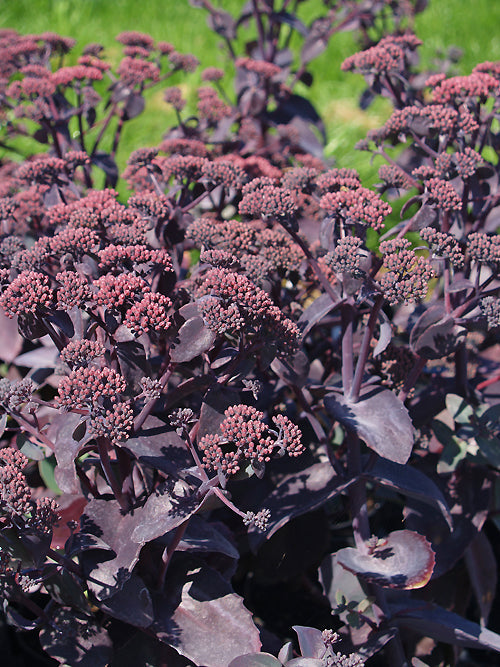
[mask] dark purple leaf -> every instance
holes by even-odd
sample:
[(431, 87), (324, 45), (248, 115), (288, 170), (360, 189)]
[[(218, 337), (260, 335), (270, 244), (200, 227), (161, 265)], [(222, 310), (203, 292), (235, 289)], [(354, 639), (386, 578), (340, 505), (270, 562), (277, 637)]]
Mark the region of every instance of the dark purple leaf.
[(40, 143), (48, 143), (48, 131), (43, 128), (38, 128), (33, 134), (33, 138)]
[(80, 484), (77, 477), (74, 461), (84, 443), (82, 440), (75, 440), (73, 436), (75, 430), (82, 421), (82, 416), (74, 413), (65, 413), (56, 415), (52, 419), (47, 434), (55, 446), (54, 452), (57, 463), (54, 472), (55, 479), (58, 486), (64, 493), (75, 494), (80, 492)]
[(307, 658), (321, 658), (325, 652), (325, 643), (324, 643), (321, 631), (315, 628), (304, 626), (295, 625), (292, 629), (296, 632), (302, 657)]
[(93, 164), (94, 164), (105, 172), (107, 180), (113, 188), (117, 183), (119, 174), (118, 167), (116, 163), (112, 157), (107, 153), (98, 151), (93, 155), (91, 160)]
[(207, 19), (207, 25), (215, 32), (227, 40), (232, 40), (236, 38), (236, 23), (232, 15), (229, 13), (220, 9), (212, 9)]
[(432, 604), (419, 601), (405, 600), (401, 605), (401, 609), (391, 605), (394, 610), (393, 620), (399, 627), (406, 627), (411, 630), (445, 643), (472, 648), (485, 648), (500, 652), (500, 635), (493, 632), (461, 617), (457, 614)]
[(129, 438), (122, 446), (129, 451), (140, 461), (169, 474), (176, 476), (180, 470), (190, 467), (193, 462), (185, 443), (180, 436), (157, 417), (149, 416), (141, 429), (133, 438)]
[(429, 507), (416, 500), (408, 499), (404, 512), (406, 526), (426, 537), (431, 543), (436, 556), (436, 564), (433, 577), (438, 577), (445, 573), (459, 560), (482, 527), (488, 515), (491, 501), (492, 487), (491, 472), (485, 467), (464, 462), (458, 466), (455, 472), (446, 478), (447, 484), (443, 490), (453, 521), (453, 531), (451, 531), (441, 514), (429, 511)]
[(246, 87), (238, 98), (238, 106), (243, 116), (257, 116), (266, 108), (267, 96), (266, 91), (261, 88), (254, 86)]
[(127, 537), (129, 541), (141, 545), (165, 534), (179, 525), (198, 510), (204, 499), (197, 496), (196, 489), (181, 480), (177, 480), (174, 484), (169, 481), (162, 484), (154, 494), (149, 497), (145, 504), (136, 514), (140, 517), (132, 527)]
[(43, 199), (45, 207), (49, 209), (64, 202), (61, 197), (60, 190), (57, 184), (53, 184), (48, 191), (44, 194)]
[(63, 332), (68, 338), (72, 338), (74, 335), (74, 328), (73, 323), (70, 317), (67, 312), (59, 310), (55, 310), (49, 318), (49, 321)]
[(145, 101), (143, 96), (139, 93), (132, 92), (128, 97), (124, 106), (123, 111), (123, 116), (125, 121), (135, 118), (143, 112), (145, 107)]
[(307, 379), (309, 371), (309, 361), (307, 355), (302, 351), (300, 350), (292, 356), (282, 360), (275, 358), (271, 363), (270, 367), (285, 383), (295, 385), (301, 387), (304, 385)]
[(304, 338), (314, 326), (335, 307), (337, 306), (340, 299), (340, 293), (338, 296), (338, 302), (333, 302), (331, 296), (325, 293), (320, 296), (311, 303), (304, 311), (301, 315), (297, 323), (302, 332)]
[(455, 278), (451, 283), (448, 288), (448, 293), (456, 293), (474, 288), (473, 284), (470, 280), (463, 278)]
[(291, 519), (321, 507), (327, 500), (345, 491), (355, 479), (347, 480), (338, 476), (329, 462), (315, 464), (301, 472), (285, 476), (275, 489), (261, 504), (272, 512), (267, 531), (259, 532), (253, 527), (249, 529), (249, 538), (252, 549), (256, 550), (262, 542), (270, 537)]
[(105, 667), (110, 663), (113, 651), (111, 640), (107, 632), (96, 623), (93, 616), (88, 616), (68, 607), (61, 607), (55, 611), (52, 624), (43, 628), (40, 633), (40, 642), (42, 647), (48, 654), (62, 665), (69, 665), (76, 667)]
[(414, 497), (425, 503), (438, 507), (451, 529), (452, 523), (450, 512), (445, 497), (441, 491), (432, 480), (419, 470), (408, 465), (402, 465), (382, 458), (378, 458), (375, 463), (364, 471), (365, 476), (382, 484), (390, 487), (404, 495)]
[(121, 341), (116, 343), (116, 349), (120, 366), (120, 370), (122, 374), (126, 379), (129, 385), (140, 391), (140, 380), (144, 377), (152, 377), (152, 370), (143, 347), (138, 341), (134, 340), (125, 342)]
[(309, 30), (301, 20), (296, 16), (284, 11), (278, 12), (272, 12), (270, 16), (270, 21), (275, 21), (279, 23), (283, 23), (288, 25), (295, 29), (298, 33), (305, 37), (307, 37)]
[(218, 432), (220, 425), (224, 419), (224, 413), (227, 408), (241, 402), (239, 393), (231, 389), (221, 388), (217, 387), (208, 391), (205, 396), (202, 405), (200, 413), (199, 426), (197, 436), (198, 440), (207, 434), (214, 434)]
[(293, 652), (294, 654), (293, 645), (291, 641), (283, 645), (278, 654), (278, 658), (282, 663), (286, 663), (289, 660), (293, 658)]
[(115, 618), (137, 627), (145, 628), (151, 625), (154, 619), (153, 603), (149, 592), (141, 578), (133, 573), (121, 590), (101, 603), (100, 608)]
[(392, 326), (390, 321), (386, 314), (382, 310), (379, 315), (380, 325), (380, 333), (379, 338), (375, 347), (373, 351), (373, 357), (376, 357), (384, 351), (387, 347), (391, 341), (392, 337)]
[(365, 441), (367, 445), (381, 456), (397, 463), (405, 464), (410, 456), (413, 444), (413, 426), (407, 410), (404, 405), (392, 391), (372, 386), (364, 389), (361, 393), (359, 401), (355, 403), (343, 396), (336, 394), (330, 394), (324, 398), (325, 406), (329, 413), (348, 429), (356, 433)]
[(204, 324), (203, 318), (195, 316), (189, 319), (182, 325), (178, 332), (170, 351), (171, 361), (175, 363), (180, 363), (190, 361), (210, 348), (215, 340), (216, 334)]
[(22, 349), (24, 342), (23, 338), (19, 332), (18, 327), (17, 318), (8, 318), (5, 314), (2, 308), (0, 308), (0, 359), (6, 363), (10, 363), (18, 356)]
[(252, 620), (252, 614), (244, 607), (242, 598), (234, 593), (229, 582), (215, 570), (204, 566), (200, 567), (198, 560), (190, 564), (186, 559), (181, 566), (170, 569), (164, 595), (156, 601), (155, 628), (158, 637), (175, 648), (180, 653), (199, 665), (206, 667), (219, 667), (230, 664), (235, 658), (245, 654), (259, 652), (261, 645), (258, 631)]
[(297, 94), (291, 94), (282, 100), (274, 111), (268, 115), (275, 123), (290, 123), (293, 119), (298, 117), (307, 122), (316, 126), (320, 132), (324, 142), (326, 142), (326, 135), (324, 125), (318, 113), (315, 108), (309, 100)]
[(54, 368), (57, 362), (59, 355), (57, 348), (53, 345), (42, 345), (42, 346), (18, 356), (13, 360), (16, 366), (24, 366), (31, 369), (40, 368)]
[(374, 549), (344, 548), (337, 552), (337, 562), (344, 568), (371, 583), (390, 588), (407, 589), (419, 588), (425, 586), (431, 577), (434, 566), (434, 553), (424, 536), (409, 530), (391, 532), (388, 537), (383, 539)]
[(410, 334), (410, 346), (415, 353), (427, 359), (439, 359), (448, 355), (455, 351), (460, 344), (465, 340), (467, 333), (466, 328), (456, 325), (452, 316), (445, 313), (444, 308), (440, 305), (435, 305), (426, 310), (417, 321)]
[(282, 662), (268, 653), (251, 653), (253, 654), (242, 655), (232, 660), (228, 667), (282, 667)]
[(301, 58), (303, 65), (307, 64), (323, 52), (327, 47), (329, 39), (329, 33), (331, 26), (331, 20), (325, 17), (321, 17), (315, 20), (314, 20), (310, 28), (309, 33), (303, 45), (301, 52)]
[[(214, 552), (223, 554), (235, 560), (239, 559), (239, 553), (236, 547), (221, 531), (217, 529), (213, 522), (209, 523), (205, 519), (198, 515), (191, 516), (191, 518), (182, 539), (177, 548), (178, 551)], [(224, 528), (223, 523), (220, 528)]]
[(30, 341), (42, 337), (47, 334), (47, 329), (44, 323), (36, 317), (31, 312), (25, 312), (17, 317), (17, 322), (19, 333), (25, 338)]
[(89, 587), (97, 597), (101, 600), (111, 597), (121, 590), (125, 583), (130, 577), (131, 571), (137, 562), (142, 544), (131, 539), (134, 529), (140, 524), (144, 513), (141, 508), (132, 513), (123, 514), (117, 502), (109, 500), (93, 499), (86, 507), (81, 519), (81, 534), (87, 534), (102, 539), (114, 552), (99, 550), (84, 551), (79, 555), (82, 567), (87, 577)]
[(469, 576), (480, 611), (481, 615), (481, 625), (486, 626), (492, 605), (495, 598), (498, 576), (495, 554), (489, 541), (484, 532), (479, 532), (466, 550), (465, 555), (465, 559)]

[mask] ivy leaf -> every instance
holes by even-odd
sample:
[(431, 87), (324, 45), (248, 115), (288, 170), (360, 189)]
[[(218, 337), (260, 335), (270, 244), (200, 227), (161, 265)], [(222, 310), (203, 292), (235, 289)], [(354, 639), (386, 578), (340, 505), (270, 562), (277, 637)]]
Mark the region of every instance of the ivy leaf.
[(361, 393), (359, 401), (355, 403), (349, 398), (333, 393), (326, 396), (324, 400), (326, 408), (330, 414), (349, 430), (355, 432), (373, 450), (383, 457), (397, 463), (404, 464), (408, 461), (412, 450), (413, 442), (413, 426), (407, 410), (404, 405), (392, 391), (383, 388), (370, 386), (364, 389)]
[(371, 551), (348, 547), (337, 551), (337, 562), (344, 568), (369, 582), (388, 588), (407, 589), (413, 589), (425, 586), (431, 577), (435, 562), (434, 553), (428, 541), (420, 534), (407, 530), (393, 532)]

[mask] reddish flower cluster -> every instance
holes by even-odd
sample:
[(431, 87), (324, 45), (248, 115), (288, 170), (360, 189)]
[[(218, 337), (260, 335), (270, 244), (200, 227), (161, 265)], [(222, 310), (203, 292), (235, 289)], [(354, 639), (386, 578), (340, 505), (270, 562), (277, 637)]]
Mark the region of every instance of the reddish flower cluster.
[(441, 133), (453, 135), (460, 131), (468, 135), (478, 129), (477, 123), (465, 107), (461, 107), (457, 110), (440, 104), (433, 104), (424, 107), (410, 106), (395, 110), (391, 116), (381, 129), (370, 131), (367, 136), (377, 144), (389, 137), (397, 137), (401, 134), (413, 133), (418, 136), (427, 136), (430, 130)]
[(205, 87), (198, 88), (198, 102), (197, 106), (200, 117), (206, 120), (211, 125), (215, 125), (218, 123), (224, 118), (230, 117), (233, 113), (232, 108), (221, 99), (213, 88)]
[(52, 157), (45, 157), (36, 160), (24, 163), (19, 169), (17, 175), (20, 180), (32, 184), (36, 183), (47, 184), (51, 184), (59, 179), (62, 173), (65, 173), (66, 163), (63, 159)]
[(21, 405), (29, 402), (36, 386), (30, 378), (24, 378), (19, 381), (11, 381), (6, 378), (2, 378), (0, 381), (0, 401), (7, 410), (15, 410)]
[(69, 310), (74, 307), (84, 308), (85, 304), (93, 299), (92, 293), (89, 285), (86, 279), (78, 273), (70, 271), (65, 271), (57, 274), (55, 279), (61, 285), (57, 290), (57, 303), (58, 309), (65, 310)]
[(286, 171), (281, 182), (282, 187), (291, 190), (297, 190), (309, 194), (315, 190), (318, 180), (319, 172), (317, 169), (310, 167), (297, 167)]
[(118, 245), (110, 244), (98, 252), (99, 260), (99, 267), (108, 269), (113, 268), (117, 269), (121, 268), (125, 268), (129, 270), (137, 268), (137, 265), (145, 264), (162, 266), (163, 270), (168, 271), (172, 271), (172, 263), (169, 255), (167, 251), (163, 249), (150, 249), (144, 245), (116, 246)]
[(125, 31), (117, 34), (116, 41), (117, 41), (126, 46), (136, 46), (141, 47), (147, 50), (148, 52), (152, 50), (154, 46), (154, 40), (150, 35), (136, 31)]
[(428, 261), (423, 257), (416, 255), (415, 251), (411, 249), (411, 243), (406, 239), (395, 239), (380, 243), (380, 250), (384, 256), (384, 266), (387, 270), (379, 280), (380, 289), (391, 306), (401, 302), (408, 303), (424, 298), (427, 292), (428, 281), (435, 275), (432, 267)]
[(184, 99), (180, 88), (173, 86), (166, 89), (163, 98), (166, 103), (171, 105), (178, 112), (182, 111), (186, 104), (186, 100)]
[(170, 325), (170, 318), (167, 312), (172, 304), (171, 300), (163, 294), (147, 292), (141, 300), (133, 305), (126, 313), (123, 322), (126, 327), (130, 329), (135, 336), (139, 336), (144, 333), (156, 331), (157, 332), (165, 331)]
[(382, 165), (377, 172), (379, 176), (384, 183), (386, 187), (390, 187), (398, 189), (410, 189), (413, 185), (412, 181), (406, 173), (400, 168), (395, 165)]
[(224, 77), (224, 70), (220, 68), (212, 67), (207, 67), (202, 73), (201, 77), (203, 81), (207, 82), (218, 81)]
[(272, 419), (279, 431), (272, 430), (263, 422), (264, 414), (251, 406), (240, 404), (228, 408), (224, 414), (224, 419), (220, 427), (220, 434), (209, 434), (201, 438), (198, 445), (203, 454), (203, 463), (208, 469), (219, 470), (227, 476), (233, 475), (239, 471), (241, 459), (246, 459), (251, 461), (253, 465), (269, 462), (276, 449), (279, 456), (286, 452), (293, 457), (300, 455), (304, 450), (301, 440), (300, 429), (282, 414)]
[(319, 176), (317, 180), (316, 187), (318, 193), (323, 194), (340, 190), (342, 188), (356, 189), (361, 186), (360, 178), (356, 170), (344, 168), (338, 169), (331, 169)]
[(93, 284), (95, 290), (95, 299), (98, 305), (102, 305), (109, 309), (117, 310), (121, 308), (125, 305), (135, 301), (145, 293), (151, 290), (144, 279), (134, 274), (120, 274), (116, 276), (109, 273), (95, 280)]
[(159, 80), (160, 76), (160, 71), (157, 65), (151, 62), (140, 59), (125, 56), (120, 63), (117, 71), (120, 77), (121, 82), (126, 86), (133, 87), (140, 86), (149, 80), (155, 82)]
[(101, 68), (91, 66), (79, 65), (75, 65), (73, 66), (61, 67), (52, 74), (52, 80), (55, 85), (63, 87), (71, 85), (76, 81), (102, 81), (103, 75)]
[(434, 256), (442, 257), (448, 259), (455, 268), (460, 269), (464, 263), (464, 256), (455, 238), (449, 234), (442, 233), (432, 228), (428, 227), (423, 229), (420, 233), (421, 238), (427, 242), (432, 249)]
[(479, 71), (475, 71), (468, 76), (457, 76), (442, 80), (433, 88), (432, 95), (435, 102), (442, 104), (447, 104), (458, 105), (472, 99), (479, 98), (479, 102), (485, 102), (487, 98), (498, 94), (499, 90), (499, 83), (496, 78), (487, 73)]
[(386, 39), (380, 41), (377, 45), (355, 54), (347, 58), (342, 64), (341, 69), (344, 71), (355, 71), (364, 74), (386, 74), (403, 70), (404, 66), (404, 52), (402, 47), (392, 41)]
[(481, 314), (486, 318), (488, 331), (500, 327), (500, 299), (491, 296), (487, 296), (480, 300), (480, 306)]
[(489, 236), (480, 232), (475, 232), (468, 235), (467, 240), (467, 253), (470, 258), (480, 263), (495, 265), (500, 265), (500, 236)]
[(207, 161), (206, 158), (188, 155), (184, 156), (179, 155), (166, 158), (162, 163), (162, 170), (166, 177), (172, 176), (178, 180), (186, 180), (190, 183), (199, 180), (203, 173), (203, 167)]
[(338, 192), (328, 193), (323, 196), (320, 201), (320, 206), (330, 215), (341, 219), (348, 225), (356, 224), (369, 225), (377, 231), (383, 228), (385, 218), (391, 213), (392, 209), (389, 204), (383, 201), (377, 194), (370, 190), (362, 187), (359, 187), (354, 190), (341, 190)]
[(49, 308), (52, 303), (52, 291), (49, 285), (49, 280), (46, 275), (33, 271), (23, 271), (11, 282), (0, 297), (0, 305), (6, 313), (7, 317), (12, 318), (17, 315), (22, 315), (29, 312), (33, 313)]
[(205, 162), (202, 168), (203, 179), (212, 187), (219, 185), (223, 186), (226, 191), (233, 189), (240, 190), (247, 179), (246, 173), (241, 166), (225, 159)]
[(353, 275), (355, 277), (361, 277), (363, 273), (360, 267), (361, 261), (361, 257), (359, 250), (362, 244), (362, 240), (357, 237), (350, 236), (339, 239), (334, 250), (329, 253), (323, 258), (327, 265), (336, 273), (345, 273)]
[(265, 219), (276, 219), (288, 223), (294, 220), (298, 210), (298, 206), (297, 199), (294, 192), (288, 189), (274, 186), (267, 186), (255, 190), (244, 195), (239, 204), (239, 209), (240, 214), (252, 217), (261, 217)]
[(263, 60), (257, 60), (246, 57), (240, 57), (235, 62), (235, 66), (238, 68), (244, 69), (248, 71), (253, 72), (261, 76), (265, 79), (270, 79), (281, 74), (282, 70), (280, 66)]
[(21, 470), (28, 464), (26, 457), (21, 458), (16, 450), (9, 448), (0, 449), (0, 459), (3, 463), (0, 466), (0, 509), (10, 515), (14, 515), (18, 517), (24, 517), (29, 514), (32, 508), (31, 501), (31, 491)]
[(199, 309), (207, 326), (216, 333), (221, 335), (223, 334), (234, 335), (244, 328), (245, 322), (237, 305), (231, 302), (225, 307), (218, 297), (208, 296), (200, 299), (198, 303)]
[(218, 305), (225, 310), (231, 303), (237, 307), (249, 330), (254, 330), (262, 335), (269, 335), (274, 338), (277, 345), (285, 355), (295, 352), (300, 340), (300, 333), (297, 327), (293, 322), (283, 315), (281, 309), (274, 305), (268, 295), (245, 276), (223, 269), (215, 268), (208, 271), (198, 289), (198, 296), (210, 295), (219, 298)]
[(93, 407), (89, 424), (91, 433), (96, 437), (103, 437), (108, 438), (113, 443), (125, 442), (133, 428), (134, 422), (132, 409), (128, 403), (124, 402), (113, 402), (111, 409), (106, 409), (96, 406)]
[(461, 198), (449, 181), (438, 178), (430, 178), (424, 182), (428, 198), (428, 202), (436, 205), (442, 210), (447, 211), (460, 210), (462, 205)]
[(458, 152), (454, 154), (454, 160), (458, 174), (464, 180), (471, 178), (475, 173), (479, 165), (483, 163), (483, 159), (479, 153), (467, 146), (462, 152)]
[(159, 146), (159, 150), (168, 154), (185, 155), (190, 155), (200, 157), (207, 157), (208, 153), (207, 148), (203, 142), (196, 139), (180, 138), (173, 138), (169, 139), (165, 139)]
[(191, 54), (181, 54), (175, 51), (171, 51), (168, 55), (169, 55), (169, 60), (173, 67), (177, 70), (182, 70), (187, 73), (191, 73), (195, 71), (199, 64), (199, 60), (195, 56)]
[(62, 378), (59, 384), (57, 401), (60, 406), (69, 410), (73, 408), (87, 408), (93, 406), (100, 399), (109, 399), (113, 401), (117, 399), (117, 395), (123, 393), (126, 388), (125, 378), (111, 368), (106, 366), (99, 368), (89, 366), (74, 368), (68, 376)]
[(60, 357), (62, 361), (72, 368), (88, 366), (94, 359), (101, 357), (105, 354), (105, 347), (97, 341), (94, 341), (85, 339), (72, 341), (60, 352)]

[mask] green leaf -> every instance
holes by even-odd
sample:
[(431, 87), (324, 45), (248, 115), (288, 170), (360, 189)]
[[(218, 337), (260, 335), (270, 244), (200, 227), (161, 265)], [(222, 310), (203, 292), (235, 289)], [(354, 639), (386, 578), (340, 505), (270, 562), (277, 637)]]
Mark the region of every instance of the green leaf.
[(54, 455), (51, 456), (39, 461), (38, 465), (39, 473), (47, 488), (53, 491), (58, 495), (62, 495), (62, 492), (57, 484), (55, 480), (54, 473), (56, 462)]

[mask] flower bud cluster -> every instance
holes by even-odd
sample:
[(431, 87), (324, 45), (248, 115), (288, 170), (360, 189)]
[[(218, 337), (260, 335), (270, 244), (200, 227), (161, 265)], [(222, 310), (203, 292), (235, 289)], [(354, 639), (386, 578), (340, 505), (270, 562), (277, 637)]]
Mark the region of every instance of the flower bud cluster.
[(448, 259), (451, 264), (457, 269), (463, 268), (464, 260), (464, 255), (458, 243), (454, 237), (449, 234), (442, 233), (432, 228), (428, 227), (423, 229), (420, 233), (421, 238), (427, 242), (431, 248), (434, 256), (441, 257)]
[(379, 285), (390, 306), (399, 303), (410, 303), (424, 298), (427, 292), (428, 282), (435, 274), (431, 264), (423, 257), (417, 255), (411, 247), (411, 243), (406, 239), (395, 239), (380, 243), (380, 249), (384, 256), (384, 266), (388, 272), (383, 274), (379, 281)]
[(224, 414), (224, 419), (220, 427), (220, 434), (211, 434), (203, 436), (197, 445), (203, 454), (203, 463), (210, 470), (219, 470), (228, 477), (239, 472), (241, 460), (249, 460), (253, 465), (262, 464), (270, 461), (273, 454), (283, 455), (286, 451), (292, 457), (300, 455), (304, 450), (301, 440), (300, 430), (285, 415), (279, 415), (272, 419), (279, 431), (269, 428), (263, 421), (264, 414), (251, 406), (240, 404), (228, 408)]

